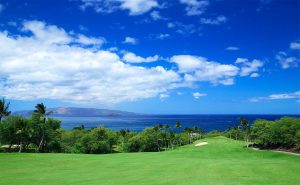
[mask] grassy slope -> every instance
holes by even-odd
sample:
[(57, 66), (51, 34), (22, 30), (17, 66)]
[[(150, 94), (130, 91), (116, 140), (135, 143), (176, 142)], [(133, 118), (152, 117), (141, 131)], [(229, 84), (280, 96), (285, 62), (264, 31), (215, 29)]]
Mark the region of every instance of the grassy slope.
[(68, 154), (0, 154), (0, 184), (10, 185), (21, 184), (33, 185), (37, 184), (46, 185), (54, 184), (91, 185), (95, 184), (106, 185), (140, 185), (149, 184), (158, 185), (162, 184), (177, 185), (197, 185), (201, 184), (210, 185), (219, 185), (228, 184), (233, 185), (247, 184), (251, 185), (256, 184), (276, 185), (278, 184), (291, 185), (300, 184), (300, 157), (287, 154), (263, 151), (255, 151), (251, 149), (242, 148), (242, 143), (220, 137), (214, 138), (206, 139), (210, 144), (200, 147), (186, 146), (173, 151), (154, 153), (132, 153), (100, 155)]

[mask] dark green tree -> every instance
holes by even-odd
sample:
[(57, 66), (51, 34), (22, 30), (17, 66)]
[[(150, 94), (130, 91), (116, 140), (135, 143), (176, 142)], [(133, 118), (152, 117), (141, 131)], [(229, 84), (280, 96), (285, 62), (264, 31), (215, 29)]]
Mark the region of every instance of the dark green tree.
[(244, 132), (244, 138), (247, 148), (248, 146), (248, 144), (250, 132), (250, 126), (248, 122), (245, 118), (241, 117), (238, 118), (240, 119), (238, 119), (242, 128), (242, 129)]
[(0, 101), (0, 123), (2, 119), (2, 118), (10, 115), (11, 113), (11, 111), (9, 111), (9, 107), (10, 105), (9, 101), (7, 104), (4, 98), (1, 100)]
[(52, 114), (52, 111), (50, 111), (48, 112), (45, 105), (42, 103), (35, 105), (34, 115), (35, 114), (39, 117), (38, 123), (41, 134), (40, 132), (40, 141), (38, 146), (38, 150), (41, 151), (42, 151), (45, 144), (45, 139), (46, 125), (46, 121), (49, 115)]

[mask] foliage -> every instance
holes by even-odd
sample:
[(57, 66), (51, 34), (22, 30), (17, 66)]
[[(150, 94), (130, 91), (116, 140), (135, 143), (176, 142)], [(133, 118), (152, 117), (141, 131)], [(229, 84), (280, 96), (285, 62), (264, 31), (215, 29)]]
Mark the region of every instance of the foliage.
[(218, 130), (214, 130), (210, 132), (209, 132), (204, 136), (207, 137), (214, 137), (221, 136), (224, 134), (220, 131)]
[(2, 118), (10, 115), (11, 113), (11, 111), (9, 111), (9, 107), (10, 103), (6, 103), (5, 99), (1, 99), (3, 100), (0, 100), (0, 123), (2, 119)]
[(282, 118), (274, 121), (262, 120), (256, 120), (251, 128), (251, 137), (255, 142), (257, 144), (263, 147), (274, 148), (281, 148), (279, 147), (290, 149), (288, 148), (293, 148), (300, 149), (300, 118), (284, 117)]

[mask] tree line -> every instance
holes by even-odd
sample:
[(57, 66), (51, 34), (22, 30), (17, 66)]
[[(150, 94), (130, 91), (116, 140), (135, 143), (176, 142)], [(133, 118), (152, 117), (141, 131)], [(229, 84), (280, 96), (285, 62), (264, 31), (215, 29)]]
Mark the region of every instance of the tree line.
[(181, 123), (177, 122), (172, 126), (168, 124), (158, 124), (151, 128), (147, 128), (138, 133), (127, 130), (112, 131), (102, 126), (90, 129), (85, 129), (83, 125), (76, 127), (71, 130), (65, 130), (61, 128), (61, 121), (50, 117), (52, 112), (47, 111), (46, 107), (43, 103), (35, 105), (35, 109), (31, 116), (27, 118), (15, 115), (11, 115), (11, 111), (9, 111), (9, 105), (3, 98), (0, 102), (0, 144), (2, 151), (51, 152), (78, 153), (101, 153), (124, 152), (156, 152), (170, 150), (183, 145), (191, 144), (196, 140), (206, 137), (225, 136), (231, 139), (239, 140), (243, 140), (248, 148), (249, 145), (261, 148), (281, 148), (295, 150), (300, 150), (300, 118), (284, 117), (278, 120), (272, 121), (260, 119), (251, 124), (243, 117), (238, 118), (239, 124), (229, 128), (223, 132), (216, 130), (207, 133), (201, 128), (196, 126), (191, 128), (182, 128)]
[(286, 149), (290, 150), (299, 151), (300, 149), (300, 118), (288, 117), (284, 117), (277, 120), (271, 121), (262, 119), (258, 119), (254, 121), (251, 127), (247, 120), (241, 117), (239, 120), (240, 121), (240, 125), (228, 128), (223, 135), (236, 140), (244, 140), (247, 147), (250, 145), (256, 147), (264, 149)]
[(36, 152), (53, 152), (76, 153), (94, 153), (131, 152), (150, 152), (170, 150), (180, 146), (193, 143), (196, 140), (202, 138), (204, 134), (204, 130), (196, 126), (192, 128), (187, 128), (181, 129), (181, 122), (176, 122), (174, 126), (167, 124), (159, 124), (151, 128), (147, 128), (139, 133), (127, 130), (113, 131), (101, 126), (90, 129), (85, 129), (83, 125), (72, 129), (73, 130), (65, 130), (61, 128), (61, 121), (50, 117), (52, 112), (47, 111), (46, 107), (43, 103), (35, 105), (35, 109), (30, 117), (26, 118), (22, 116), (14, 115), (10, 115), (9, 105), (3, 98), (0, 102), (0, 143), (3, 151)]

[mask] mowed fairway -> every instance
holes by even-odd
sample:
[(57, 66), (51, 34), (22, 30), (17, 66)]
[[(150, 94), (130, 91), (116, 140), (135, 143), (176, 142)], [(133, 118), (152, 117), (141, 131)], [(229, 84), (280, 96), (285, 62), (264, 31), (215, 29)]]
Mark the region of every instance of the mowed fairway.
[(162, 184), (171, 185), (225, 185), (223, 184), (238, 185), (242, 184), (257, 185), (295, 185), (300, 184), (300, 156), (266, 151), (256, 151), (251, 149), (243, 148), (242, 143), (222, 137), (204, 139), (210, 144), (199, 147), (191, 146), (182, 147), (172, 151), (156, 153), (128, 153), (99, 155), (77, 154), (20, 154), (16, 153), (6, 154), (0, 154), (0, 184), (7, 185), (60, 185), (64, 184), (75, 185), (151, 185), (158, 185)]

